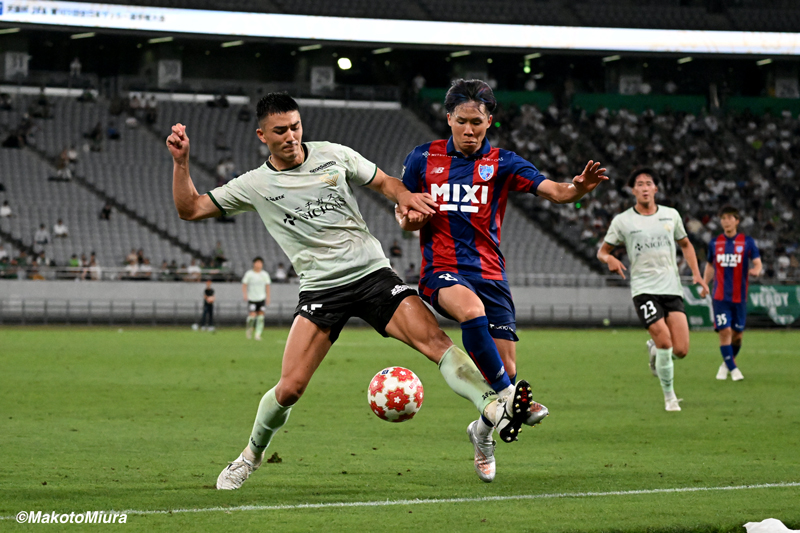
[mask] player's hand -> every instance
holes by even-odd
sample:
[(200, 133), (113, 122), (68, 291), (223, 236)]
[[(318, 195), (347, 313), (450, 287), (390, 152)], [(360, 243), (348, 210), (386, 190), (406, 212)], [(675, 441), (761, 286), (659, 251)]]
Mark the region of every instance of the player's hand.
[(582, 173), (573, 178), (573, 183), (577, 188), (582, 189), (586, 192), (590, 192), (592, 190), (601, 182), (610, 179), (605, 174), (607, 168), (600, 168), (600, 163), (590, 160), (586, 165)]
[(754, 278), (756, 278), (760, 276), (762, 269), (758, 267), (754, 267), (748, 270), (748, 274)]
[(693, 283), (699, 285), (700, 285), (701, 289), (699, 295), (701, 298), (705, 298), (709, 293), (709, 288), (707, 284), (703, 278), (698, 276), (693, 276)]
[(427, 193), (419, 193), (403, 192), (398, 195), (397, 200), (397, 205), (396, 209), (401, 217), (407, 217), (409, 210), (413, 210), (419, 213), (432, 215), (436, 213), (438, 205), (433, 199), (431, 195)]
[(620, 275), (623, 279), (627, 279), (624, 273), (627, 270), (623, 263), (615, 257), (611, 256), (608, 259), (607, 265), (610, 272), (616, 273)]
[(167, 146), (176, 164), (184, 164), (188, 162), (189, 152), (189, 139), (186, 133), (186, 127), (179, 123), (172, 126), (172, 132), (166, 140)]

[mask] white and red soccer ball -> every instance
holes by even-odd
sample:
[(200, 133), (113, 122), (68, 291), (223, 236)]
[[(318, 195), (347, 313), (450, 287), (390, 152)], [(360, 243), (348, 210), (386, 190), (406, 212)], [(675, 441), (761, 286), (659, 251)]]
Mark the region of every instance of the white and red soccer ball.
[(371, 409), (379, 418), (392, 422), (402, 422), (413, 418), (422, 405), (424, 397), (424, 390), (421, 381), (411, 370), (397, 366), (383, 369), (374, 376), (369, 385), (368, 392), (368, 402)]

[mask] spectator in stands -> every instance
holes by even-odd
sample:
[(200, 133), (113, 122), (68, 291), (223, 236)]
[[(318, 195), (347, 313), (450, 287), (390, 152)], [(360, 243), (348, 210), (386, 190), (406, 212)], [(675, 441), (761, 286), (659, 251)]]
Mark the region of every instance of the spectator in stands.
[(140, 111), (142, 107), (142, 103), (137, 94), (133, 94), (130, 98), (128, 104), (129, 114), (132, 116), (136, 116)]
[(223, 151), (227, 151), (230, 149), (228, 145), (227, 141), (225, 137), (225, 133), (220, 129), (215, 136), (214, 143), (216, 150)]
[(84, 137), (90, 141), (90, 147), (92, 151), (98, 152), (102, 150), (103, 132), (102, 124), (99, 120), (91, 131), (84, 133)]
[(57, 223), (53, 226), (53, 234), (55, 238), (65, 238), (69, 237), (69, 233), (67, 225), (63, 223), (62, 219), (58, 219)]
[(1, 242), (0, 245), (0, 262), (4, 262), (3, 261), (7, 262), (9, 258), (9, 254), (8, 253), (4, 248), (3, 244)]
[(135, 261), (138, 265), (138, 256), (135, 248), (132, 248), (128, 254), (126, 255), (125, 260), (124, 262), (127, 264), (133, 261), (134, 263)]
[(86, 88), (77, 99), (78, 102), (83, 103), (92, 103), (96, 101), (94, 93), (88, 88)]
[(179, 272), (179, 268), (177, 262), (173, 259), (169, 265), (168, 269), (172, 280), (175, 281), (180, 281), (181, 279)]
[(228, 108), (230, 104), (228, 100), (224, 94), (221, 94), (216, 97), (207, 103), (208, 107), (217, 108)]
[(131, 115), (132, 116), (128, 116), (125, 120), (125, 126), (129, 129), (136, 129), (138, 126), (138, 120), (135, 116)]
[(81, 76), (82, 64), (78, 57), (75, 57), (70, 64), (70, 77), (74, 78), (78, 78)]
[(408, 267), (405, 271), (403, 276), (406, 283), (411, 284), (418, 284), (420, 279), (419, 272), (414, 263), (410, 263)]
[(13, 216), (12, 210), (8, 202), (8, 200), (5, 200), (0, 208), (0, 218), (9, 218)]
[(403, 254), (403, 251), (399, 244), (397, 240), (394, 240), (392, 245), (391, 246), (389, 251), (391, 259), (392, 258), (401, 258)]
[(146, 258), (145, 258), (143, 250), (141, 248), (137, 250), (136, 255), (136, 261), (138, 265), (140, 265), (144, 264)]
[(52, 105), (45, 93), (45, 88), (42, 87), (36, 100), (31, 103), (29, 107), (29, 114), (35, 118), (52, 118)]
[(426, 84), (426, 80), (421, 73), (417, 73), (417, 75), (413, 78), (412, 83), (414, 93), (418, 93), (424, 88)]
[(110, 203), (107, 202), (101, 210), (99, 214), (99, 219), (102, 220), (110, 220), (110, 216), (112, 211), (112, 207)]
[(224, 250), (220, 241), (217, 241), (214, 249), (212, 255), (214, 267), (218, 268), (222, 267), (227, 260)]
[(123, 279), (133, 280), (137, 278), (138, 270), (138, 263), (134, 260), (128, 262), (124, 270)]
[(91, 258), (88, 270), (89, 279), (94, 280), (102, 280), (102, 270), (97, 262), (96, 258)]
[(8, 93), (0, 93), (0, 111), (9, 111), (13, 110), (12, 100)]
[(78, 254), (73, 254), (70, 258), (68, 263), (68, 267), (73, 268), (80, 268), (81, 266), (80, 261), (77, 255)]
[(65, 147), (59, 155), (56, 165), (57, 171), (57, 175), (55, 179), (59, 181), (70, 181), (72, 177), (72, 171), (70, 167), (69, 153), (69, 149)]
[(35, 245), (42, 246), (49, 244), (51, 239), (51, 236), (44, 223), (43, 222), (35, 233), (34, 238)]
[(121, 137), (119, 130), (117, 128), (115, 120), (109, 120), (106, 132), (107, 138), (110, 140), (119, 140)]
[(237, 120), (244, 122), (248, 122), (251, 118), (252, 114), (250, 110), (247, 105), (242, 105), (239, 110), (237, 114)]
[(149, 258), (143, 258), (142, 263), (138, 267), (137, 277), (141, 279), (151, 280), (153, 276), (153, 269), (151, 264)]
[(288, 283), (288, 277), (287, 272), (283, 263), (279, 262), (272, 278), (275, 283)]
[(200, 281), (202, 273), (201, 268), (197, 263), (195, 259), (192, 259), (189, 266), (186, 269), (186, 276), (185, 280), (193, 282)]
[(157, 101), (155, 95), (151, 95), (149, 99), (146, 101), (145, 116), (145, 122), (149, 125), (153, 125), (157, 122), (158, 112), (157, 105)]

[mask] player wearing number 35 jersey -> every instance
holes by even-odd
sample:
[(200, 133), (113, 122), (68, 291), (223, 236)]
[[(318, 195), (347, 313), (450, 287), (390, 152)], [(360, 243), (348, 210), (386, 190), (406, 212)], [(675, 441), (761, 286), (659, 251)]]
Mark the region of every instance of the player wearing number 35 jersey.
[(642, 168), (633, 172), (628, 182), (636, 199), (636, 205), (614, 217), (597, 256), (613, 272), (617, 272), (624, 278), (625, 266), (611, 253), (616, 246), (625, 246), (630, 262), (631, 287), (634, 305), (641, 321), (652, 337), (647, 343), (651, 372), (660, 379), (667, 411), (681, 411), (679, 401), (674, 393), (673, 380), (674, 373), (673, 356), (681, 359), (687, 355), (689, 348), (689, 330), (683, 303), (683, 292), (676, 260), (676, 241), (680, 246), (684, 257), (692, 272), (694, 282), (701, 285), (701, 298), (708, 294), (708, 288), (700, 274), (695, 250), (688, 238), (680, 215), (675, 209), (656, 204), (657, 176), (652, 169)]

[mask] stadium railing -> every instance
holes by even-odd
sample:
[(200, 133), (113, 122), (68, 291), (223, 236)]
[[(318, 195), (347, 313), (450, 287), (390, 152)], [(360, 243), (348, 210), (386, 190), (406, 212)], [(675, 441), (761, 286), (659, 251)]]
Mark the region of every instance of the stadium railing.
[(232, 271), (226, 268), (203, 268), (199, 273), (189, 273), (186, 268), (180, 268), (176, 270), (163, 270), (159, 268), (154, 268), (149, 272), (138, 272), (132, 273), (123, 267), (104, 267), (98, 268), (84, 267), (16, 266), (11, 265), (0, 268), (0, 279), (41, 280), (45, 281), (54, 280), (115, 281), (160, 281), (164, 282), (185, 281), (189, 282), (210, 280), (223, 282), (228, 281), (238, 281), (238, 276)]

